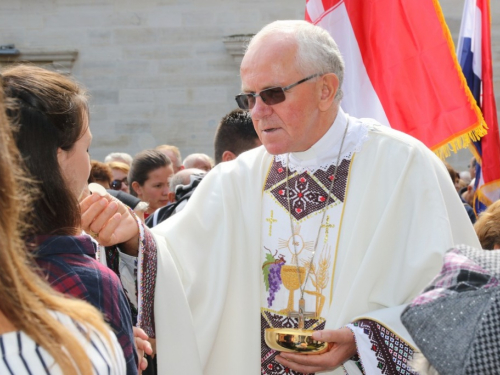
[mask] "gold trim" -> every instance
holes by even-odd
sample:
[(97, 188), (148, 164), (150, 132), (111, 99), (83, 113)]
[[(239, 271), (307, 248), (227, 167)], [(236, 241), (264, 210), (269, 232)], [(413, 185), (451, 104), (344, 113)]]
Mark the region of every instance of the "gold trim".
[(349, 170), (347, 177), (344, 199), (341, 216), (340, 218), (336, 246), (333, 266), (332, 277), (330, 291), (330, 300), (329, 307), (331, 307), (333, 300), (333, 290), (335, 275), (337, 258), (340, 238), (341, 236), (341, 232), (343, 220), (348, 195), (349, 187), (351, 176), (351, 171), (354, 161), (356, 154), (353, 155), (350, 161)]
[(267, 190), (265, 190), (266, 183), (269, 177), (269, 175), (271, 171), (272, 166), (274, 162), (274, 157), (273, 155), (269, 164), (268, 170), (263, 181), (262, 189), (262, 193), (263, 193)]
[(455, 46), (440, 5), (438, 0), (432, 0), (436, 15), (442, 27), (443, 35), (447, 43), (456, 71), (459, 76), (460, 82), (472, 110), (475, 114), (477, 118), (477, 122), (463, 130), (452, 135), (448, 138), (437, 144), (430, 147), (439, 158), (443, 160), (451, 155), (451, 150), (455, 153), (459, 150), (467, 147), (474, 141), (478, 141), (487, 134), (488, 125), (486, 124), (481, 111), (467, 84), (465, 77), (462, 72), (455, 50)]

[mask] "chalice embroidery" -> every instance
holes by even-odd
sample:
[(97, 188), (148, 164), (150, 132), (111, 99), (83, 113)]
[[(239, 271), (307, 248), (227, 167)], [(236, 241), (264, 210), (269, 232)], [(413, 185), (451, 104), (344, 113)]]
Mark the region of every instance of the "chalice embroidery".
[[(323, 307), (325, 298), (322, 294), (323, 289), (327, 286), (329, 277), (328, 273), (331, 265), (330, 258), (331, 249), (325, 254), (325, 245), (322, 251), (317, 265), (312, 264), (313, 260), (311, 256), (306, 259), (301, 259), (302, 266), (298, 265), (298, 255), (304, 250), (311, 252), (314, 244), (303, 240), (300, 234), (300, 227), (297, 227), (295, 233), (287, 240), (280, 240), (281, 247), (289, 249), (293, 253), (290, 247), (294, 245), (291, 241), (294, 241), (297, 252), (293, 260), (296, 264), (287, 265), (283, 256), (278, 254), (278, 250), (273, 254), (266, 248), (269, 252), (266, 257), (263, 268), (272, 266), (272, 270), (280, 269), (280, 282), (289, 292), (288, 303), (286, 308), (279, 311), (279, 314), (287, 315), (298, 319), (298, 328), (266, 328), (265, 333), (265, 342), (271, 349), (282, 352), (288, 352), (314, 354), (319, 354), (328, 350), (328, 343), (314, 340), (312, 336), (313, 329), (304, 329), (305, 318), (311, 318), (318, 317)], [(298, 303), (298, 311), (294, 311), (294, 295), (296, 291), (305, 286), (307, 269), (310, 270), (310, 282), (316, 290), (304, 290), (307, 294), (316, 296), (316, 307), (314, 312), (306, 312), (305, 307), (305, 299), (301, 297)], [(271, 291), (268, 298), (268, 305), (271, 306), (275, 294)], [(269, 289), (273, 288), (275, 276), (270, 275)]]
[[(306, 268), (298, 265), (298, 256), (305, 250), (309, 252), (313, 251), (314, 247), (314, 242), (310, 241), (304, 241), (303, 237), (300, 234), (301, 226), (294, 227), (294, 232), (288, 240), (279, 239), (279, 249), (288, 249), (292, 255), (291, 265), (283, 265), (281, 268), (281, 279), (284, 287), (289, 291), (289, 295), (287, 307), (278, 313), (295, 317), (298, 312), (294, 310), (294, 299), (295, 291), (301, 288), (305, 281), (306, 275)], [(305, 304), (305, 301), (299, 301), (299, 309), (305, 306), (300, 306), (300, 303)], [(314, 313), (308, 313), (307, 317), (314, 316)], [(298, 250), (294, 254), (294, 246)]]

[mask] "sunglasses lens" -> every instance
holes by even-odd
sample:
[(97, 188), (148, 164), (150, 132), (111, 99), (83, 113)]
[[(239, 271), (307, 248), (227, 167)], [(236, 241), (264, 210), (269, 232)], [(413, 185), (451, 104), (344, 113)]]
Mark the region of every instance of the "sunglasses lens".
[(113, 180), (110, 185), (111, 189), (116, 190), (120, 190), (122, 186), (122, 181), (118, 180)]
[(254, 103), (254, 98), (251, 96), (244, 94), (240, 94), (242, 95), (237, 95), (235, 98), (237, 103), (240, 108), (246, 110), (250, 109), (249, 102), (249, 101), (253, 100)]
[(270, 88), (265, 90), (259, 93), (263, 101), (268, 105), (273, 105), (278, 104), (284, 101), (285, 99), (285, 94), (282, 88), (278, 87), (274, 88)]

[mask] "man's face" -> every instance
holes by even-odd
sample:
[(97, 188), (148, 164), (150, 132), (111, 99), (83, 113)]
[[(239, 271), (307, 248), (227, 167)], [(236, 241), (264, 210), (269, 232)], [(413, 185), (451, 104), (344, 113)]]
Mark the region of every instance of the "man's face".
[(474, 157), (470, 160), (470, 161), (468, 166), (470, 175), (472, 179), (476, 177), (476, 167), (475, 165), (476, 161)]
[[(270, 154), (280, 154), (290, 152), (305, 151), (320, 139), (324, 132), (319, 126), (317, 121), (320, 114), (318, 104), (321, 97), (321, 78), (304, 82), (287, 91), (285, 101), (271, 106), (264, 103), (260, 97), (256, 98), (256, 103), (251, 112), (252, 120), (256, 131), (262, 143)], [(295, 64), (296, 45), (282, 36), (277, 37), (269, 36), (256, 42), (246, 54), (241, 65), (242, 93), (258, 93), (265, 89), (278, 86), (284, 87), (303, 79), (307, 76), (297, 71)], [(318, 72), (307, 72), (312, 75)]]

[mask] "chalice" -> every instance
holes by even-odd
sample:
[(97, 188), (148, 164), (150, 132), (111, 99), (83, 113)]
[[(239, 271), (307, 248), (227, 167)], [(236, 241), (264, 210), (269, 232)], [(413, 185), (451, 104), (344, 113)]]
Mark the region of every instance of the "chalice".
[(304, 329), (304, 320), (305, 316), (314, 316), (315, 313), (305, 313), (305, 300), (301, 297), (299, 301), (299, 308), (298, 312), (293, 311), (294, 301), (294, 292), (304, 284), (306, 269), (295, 265), (284, 265), (281, 270), (281, 277), (284, 287), (290, 291), (287, 308), (280, 311), (280, 313), (298, 317), (298, 328), (266, 328), (264, 337), (266, 343), (271, 349), (282, 352), (289, 352), (301, 354), (320, 354), (328, 350), (328, 343), (315, 340), (312, 337), (313, 330)]

